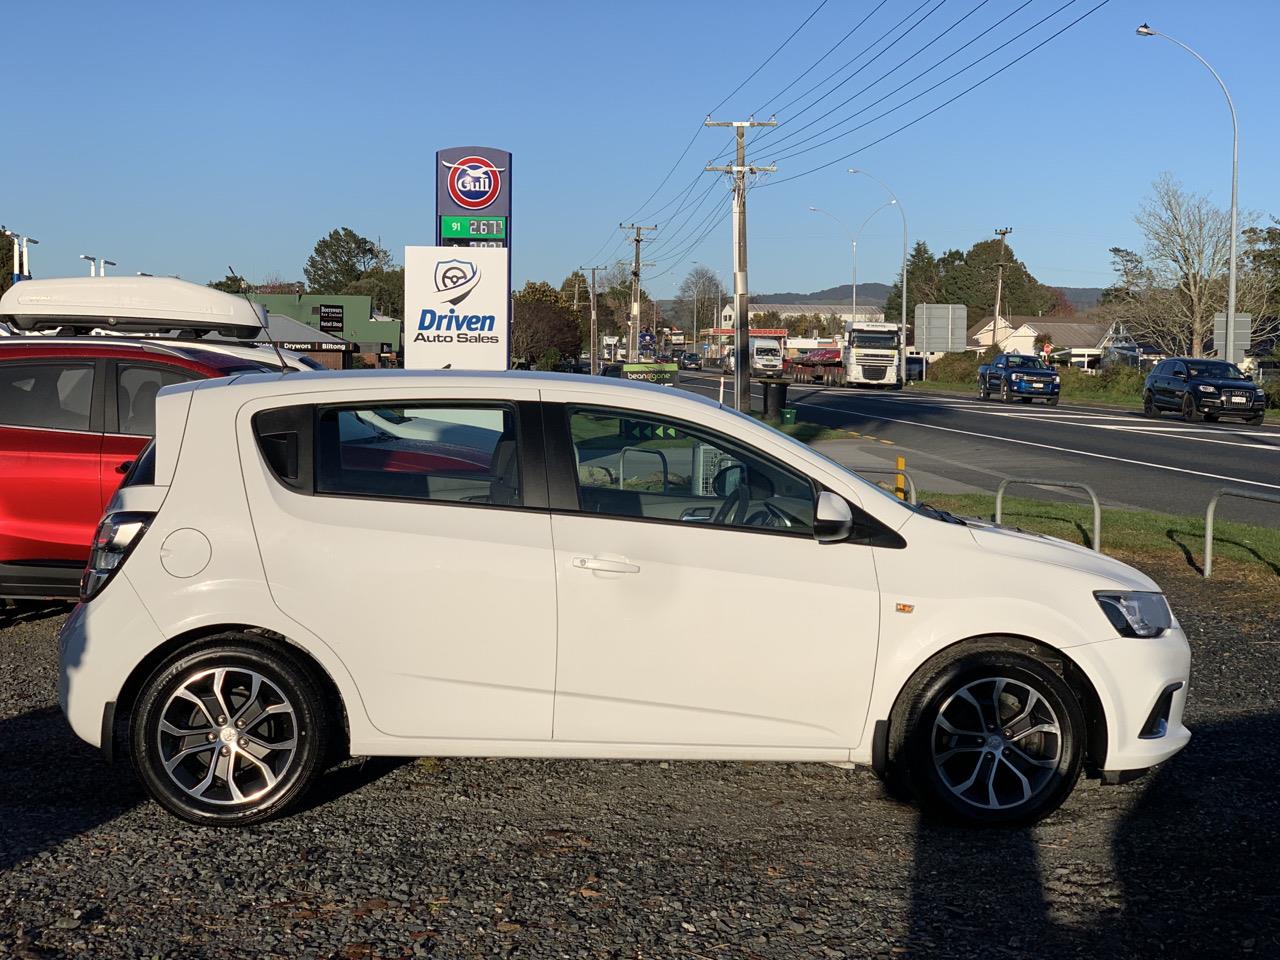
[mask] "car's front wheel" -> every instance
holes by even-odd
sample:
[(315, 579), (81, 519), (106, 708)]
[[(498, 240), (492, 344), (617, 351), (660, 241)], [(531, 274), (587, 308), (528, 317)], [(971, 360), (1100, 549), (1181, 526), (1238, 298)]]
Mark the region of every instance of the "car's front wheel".
[(1159, 417), (1160, 412), (1155, 403), (1152, 391), (1148, 390), (1144, 392), (1142, 407), (1144, 416), (1155, 419)]
[(161, 805), (186, 821), (209, 825), (245, 825), (262, 821), (285, 810), (308, 790), (324, 768), (330, 729), (329, 705), (312, 675), (288, 657), (237, 633), (213, 638), (209, 646), (179, 654), (161, 665), (142, 688), (133, 714), (130, 737), (135, 768), (147, 789)]
[(1083, 764), (1085, 717), (1075, 694), (1049, 666), (1030, 656), (1000, 651), (979, 651), (952, 659), (915, 687), (899, 717), (892, 777), (907, 788), (927, 811), (953, 821), (972, 824), (1018, 825), (1036, 822), (1054, 811), (1072, 792)]
[(1189, 393), (1184, 395), (1182, 410), (1182, 416), (1185, 422), (1192, 423), (1199, 422), (1204, 418), (1197, 406), (1193, 397)]

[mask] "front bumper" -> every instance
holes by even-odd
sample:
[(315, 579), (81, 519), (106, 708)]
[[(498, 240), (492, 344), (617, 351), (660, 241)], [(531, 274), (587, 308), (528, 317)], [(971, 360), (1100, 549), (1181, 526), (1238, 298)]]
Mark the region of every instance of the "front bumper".
[[(1172, 757), (1186, 745), (1192, 735), (1182, 722), (1190, 675), (1190, 649), (1182, 629), (1176, 625), (1160, 637), (1150, 639), (1116, 638), (1070, 648), (1070, 656), (1092, 681), (1106, 719), (1106, 754), (1095, 758), (1104, 777), (1144, 770)], [(1149, 725), (1154, 709), (1163, 722), (1154, 729)], [(1181, 684), (1168, 696), (1165, 691), (1177, 684)]]
[(1048, 381), (1017, 380), (1019, 381), (1010, 381), (1010, 390), (1016, 394), (1023, 396), (1058, 396), (1060, 392), (1060, 384)]
[(1247, 403), (1224, 402), (1220, 396), (1198, 395), (1196, 401), (1200, 411), (1226, 415), (1255, 416), (1264, 412), (1266, 407), (1265, 398)]

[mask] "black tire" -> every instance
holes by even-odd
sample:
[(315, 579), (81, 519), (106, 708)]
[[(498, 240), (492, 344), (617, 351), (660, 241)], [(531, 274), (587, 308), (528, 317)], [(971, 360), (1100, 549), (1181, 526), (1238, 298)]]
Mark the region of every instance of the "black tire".
[(1000, 389), (1000, 399), (1002, 403), (1009, 404), (1013, 403), (1014, 397), (1009, 388), (1007, 381), (1002, 383)]
[(1160, 418), (1160, 411), (1155, 403), (1153, 394), (1150, 390), (1146, 390), (1143, 396), (1143, 415), (1149, 418), (1156, 419)]
[[(269, 648), (249, 635), (230, 633), (214, 637), (197, 649), (182, 651), (160, 665), (142, 687), (131, 719), (130, 738), (134, 766), (144, 786), (157, 802), (183, 820), (200, 825), (244, 826), (282, 814), (308, 791), (325, 768), (331, 739), (332, 708), (316, 679), (284, 652)], [(160, 729), (163, 720), (172, 728), (193, 730), (195, 734), (181, 737)], [(249, 695), (253, 675), (259, 676), (258, 697), (251, 703)], [(219, 669), (226, 671), (217, 694), (211, 692)], [(182, 752), (187, 756), (174, 765), (172, 776), (165, 767), (166, 756), (172, 764)], [(194, 690), (203, 706), (178, 691)], [(222, 714), (218, 704), (227, 704), (228, 714)], [(214, 737), (206, 750), (203, 745), (208, 736)], [(290, 742), (293, 748), (270, 746)], [(199, 796), (191, 792), (205, 784)]]
[(978, 396), (981, 401), (987, 401), (991, 396), (984, 378), (979, 384), (978, 391)]
[(1021, 402), (1025, 404), (1033, 404), (1033, 397), (1021, 397)]
[(1059, 397), (1051, 397), (1046, 400), (1046, 406), (1057, 406), (1059, 402)]
[[(1073, 790), (1081, 771), (1085, 749), (1086, 724), (1082, 707), (1067, 684), (1048, 665), (1030, 655), (998, 650), (967, 652), (942, 661), (932, 673), (918, 679), (905, 691), (891, 721), (890, 780), (898, 794), (906, 788), (928, 814), (963, 825), (1020, 826), (1037, 822), (1056, 810)], [(951, 736), (938, 723), (940, 713), (959, 730), (978, 726), (978, 715), (960, 693), (966, 691), (985, 708), (981, 735)], [(1043, 726), (1050, 716), (1058, 733), (1029, 732), (1032, 727)], [(997, 806), (977, 802), (985, 786), (997, 800)], [(991, 725), (997, 696), (1001, 704), (1000, 725)], [(966, 790), (953, 789), (962, 786), (972, 766), (973, 785)], [(1033, 704), (1028, 716), (1018, 717), (1027, 701)], [(1026, 691), (1033, 691), (1040, 700), (1033, 700)]]
[(1192, 396), (1189, 393), (1184, 395), (1182, 407), (1182, 417), (1185, 422), (1190, 423), (1197, 423), (1203, 421), (1203, 415), (1199, 410)]
[(1245, 423), (1257, 426), (1262, 424), (1264, 420), (1264, 414), (1260, 413), (1259, 414), (1245, 418)]

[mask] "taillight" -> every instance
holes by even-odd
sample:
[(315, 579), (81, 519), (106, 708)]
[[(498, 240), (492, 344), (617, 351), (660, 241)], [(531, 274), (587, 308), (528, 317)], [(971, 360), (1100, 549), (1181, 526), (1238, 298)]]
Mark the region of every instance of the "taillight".
[(90, 558), (81, 580), (80, 593), (80, 602), (87, 602), (103, 589), (123, 563), (146, 530), (153, 516), (149, 513), (120, 511), (106, 515), (100, 523), (94, 536)]

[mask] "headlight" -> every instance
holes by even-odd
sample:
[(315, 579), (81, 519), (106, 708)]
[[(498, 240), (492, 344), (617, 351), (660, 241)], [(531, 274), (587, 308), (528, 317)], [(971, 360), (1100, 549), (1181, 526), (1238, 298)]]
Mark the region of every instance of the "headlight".
[(1172, 614), (1163, 594), (1154, 592), (1095, 592), (1095, 596), (1102, 610), (1119, 634), (1125, 636), (1146, 638), (1157, 637), (1172, 626)]
[(1201, 392), (1206, 393), (1216, 393), (1217, 389), (1211, 385), (1203, 385), (1198, 385), (1197, 389)]
[(87, 602), (103, 589), (123, 563), (148, 527), (153, 515), (149, 513), (129, 512), (117, 512), (106, 515), (98, 526), (93, 540), (90, 559), (81, 580), (80, 601)]
[(1011, 379), (1015, 381), (1020, 381), (1024, 378), (1023, 374), (1015, 372), (1011, 374)]
[(1061, 379), (1060, 375), (1055, 374), (1053, 378), (1053, 381), (1056, 385), (1060, 383)]

